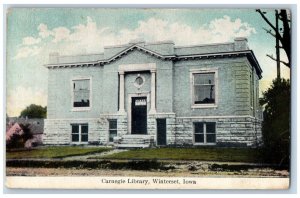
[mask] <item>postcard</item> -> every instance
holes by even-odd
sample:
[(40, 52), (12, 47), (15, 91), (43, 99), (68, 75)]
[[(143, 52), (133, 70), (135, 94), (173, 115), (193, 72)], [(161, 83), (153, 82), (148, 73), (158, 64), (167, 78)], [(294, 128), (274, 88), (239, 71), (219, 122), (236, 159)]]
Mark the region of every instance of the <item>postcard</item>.
[(291, 57), (291, 34), (292, 12), (286, 9), (229, 9), (179, 8), (175, 9), (159, 8), (44, 8), (17, 8), (11, 7), (7, 10), (6, 41), (6, 86), (6, 184), (7, 188), (52, 189), (288, 189), (290, 184), (290, 148), (291, 92), (290, 79)]

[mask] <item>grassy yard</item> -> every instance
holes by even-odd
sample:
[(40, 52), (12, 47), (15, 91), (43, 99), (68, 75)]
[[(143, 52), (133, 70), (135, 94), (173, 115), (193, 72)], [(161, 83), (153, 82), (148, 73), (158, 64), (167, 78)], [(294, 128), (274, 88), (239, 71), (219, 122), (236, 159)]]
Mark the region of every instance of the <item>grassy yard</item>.
[(143, 159), (143, 160), (147, 159), (176, 160), (197, 160), (208, 161), (231, 162), (240, 162), (257, 163), (262, 162), (261, 150), (257, 149), (245, 148), (208, 148), (160, 148), (138, 149), (132, 150), (113, 154), (101, 157), (107, 159)]
[[(262, 153), (260, 149), (244, 148), (227, 148), (200, 147), (196, 148), (157, 148), (135, 149), (127, 151), (121, 152), (99, 157), (95, 157), (92, 159), (113, 159), (146, 160), (195, 160), (208, 161), (231, 162), (239, 162), (258, 163), (262, 162)], [(61, 158), (71, 156), (76, 156), (90, 154), (95, 153), (99, 153), (110, 150), (112, 148), (96, 147), (72, 146), (51, 146), (49, 147), (44, 147), (36, 148), (29, 150), (22, 150), (10, 151), (6, 152), (7, 159), (14, 159), (37, 158)]]
[(43, 147), (26, 150), (7, 151), (6, 154), (6, 158), (9, 159), (14, 159), (35, 158), (60, 158), (64, 157), (73, 156), (84, 155), (94, 153), (100, 153), (106, 151), (111, 150), (111, 148), (95, 147), (72, 146), (71, 146), (53, 146), (49, 147)]

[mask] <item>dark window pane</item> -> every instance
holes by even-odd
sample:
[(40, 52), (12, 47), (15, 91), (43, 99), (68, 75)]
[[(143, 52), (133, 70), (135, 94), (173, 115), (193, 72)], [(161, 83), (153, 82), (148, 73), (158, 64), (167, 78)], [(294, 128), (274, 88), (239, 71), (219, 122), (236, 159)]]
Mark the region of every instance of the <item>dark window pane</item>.
[(117, 129), (117, 120), (109, 120), (109, 129)]
[(82, 134), (81, 137), (81, 142), (87, 142), (88, 140), (88, 134)]
[(90, 106), (89, 99), (85, 100), (82, 100), (78, 102), (74, 101), (74, 104), (73, 102), (74, 107), (89, 107)]
[(194, 84), (197, 85), (202, 85), (206, 84), (207, 85), (211, 85), (212, 83), (212, 86), (215, 82), (214, 81), (214, 73), (202, 73), (200, 74), (194, 74)]
[(89, 102), (90, 94), (90, 89), (89, 84), (90, 86), (89, 80), (75, 80), (73, 85), (74, 99), (74, 104), (73, 102), (74, 107), (88, 107), (90, 106)]
[(76, 134), (77, 133), (78, 135), (79, 131), (79, 125), (72, 125), (72, 134)]
[(207, 137), (206, 142), (209, 143), (215, 143), (216, 141), (216, 135), (214, 134), (207, 134), (206, 137)]
[(117, 135), (117, 131), (115, 130), (110, 130), (110, 134), (115, 135)]
[(216, 123), (212, 122), (208, 122), (207, 124), (206, 122), (206, 133), (215, 133), (216, 131)]
[(196, 87), (195, 85), (194, 92), (195, 104), (199, 104), (214, 103), (215, 101), (215, 89), (214, 85), (197, 85)]
[(72, 134), (72, 142), (79, 142), (79, 134)]
[(88, 132), (88, 125), (81, 125), (81, 133), (83, 134), (87, 134)]
[(87, 79), (82, 79), (84, 80), (74, 80), (74, 91), (87, 90), (89, 90), (89, 81), (91, 80)]
[(204, 143), (204, 134), (195, 134), (195, 143)]
[(114, 120), (109, 120), (109, 141), (112, 142), (113, 142), (113, 139), (116, 135), (117, 137), (117, 120), (113, 119)]
[(194, 123), (195, 133), (203, 133), (204, 132), (203, 129), (203, 123), (201, 122), (197, 122), (199, 123)]
[(194, 74), (194, 103), (196, 104), (200, 104), (215, 103), (215, 88), (214, 73), (203, 73), (199, 74)]
[(117, 136), (117, 131), (115, 130), (110, 130), (109, 133), (109, 141), (112, 142), (113, 142), (113, 138), (116, 136)]

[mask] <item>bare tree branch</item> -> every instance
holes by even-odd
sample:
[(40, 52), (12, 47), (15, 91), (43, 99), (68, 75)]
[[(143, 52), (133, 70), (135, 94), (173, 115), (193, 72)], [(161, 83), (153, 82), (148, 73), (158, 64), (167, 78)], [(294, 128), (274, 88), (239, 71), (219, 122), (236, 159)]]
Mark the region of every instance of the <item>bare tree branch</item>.
[(281, 60), (279, 61), (285, 65), (290, 68), (290, 64)]
[(256, 13), (257, 11), (268, 24), (275, 32), (275, 36), (277, 34), (278, 35), (278, 39), (282, 42), (283, 42), (282, 39), (281, 35), (280, 34), (276, 28), (269, 20), (265, 15), (260, 9), (256, 9)]
[[(271, 28), (270, 30), (264, 29), (266, 32), (280, 41), (281, 45), (279, 48), (284, 50), (287, 56), (288, 61), (286, 62), (278, 60), (282, 63), (285, 65), (290, 68), (291, 56), (291, 42), (290, 27), (291, 19), (287, 10), (281, 9), (277, 11), (275, 11), (275, 15), (282, 23), (283, 28), (277, 29), (273, 24), (267, 17), (265, 12), (260, 9), (256, 9), (256, 11), (260, 14), (263, 19)], [(271, 56), (267, 56), (269, 57), (273, 60), (276, 60)]]
[(277, 31), (275, 27), (268, 19), (268, 17), (267, 19), (264, 13), (261, 13), (263, 12), (259, 9), (256, 10), (262, 17), (269, 25), (275, 32)]
[(276, 38), (276, 35), (274, 33), (273, 34), (271, 30), (267, 30), (266, 28), (263, 28), (265, 31), (271, 35)]
[[(277, 61), (278, 60), (271, 55), (267, 54), (266, 56), (273, 60), (277, 62)], [(290, 64), (281, 60), (278, 62), (280, 62), (290, 68)]]

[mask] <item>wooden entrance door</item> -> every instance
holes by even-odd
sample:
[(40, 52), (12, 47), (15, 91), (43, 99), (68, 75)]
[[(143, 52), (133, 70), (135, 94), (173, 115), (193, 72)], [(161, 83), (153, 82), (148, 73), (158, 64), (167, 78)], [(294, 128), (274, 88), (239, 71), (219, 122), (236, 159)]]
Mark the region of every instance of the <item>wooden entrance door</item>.
[(157, 119), (157, 145), (163, 146), (161, 145), (166, 145), (166, 119)]
[(147, 134), (147, 98), (145, 97), (132, 97), (132, 119), (132, 134)]

